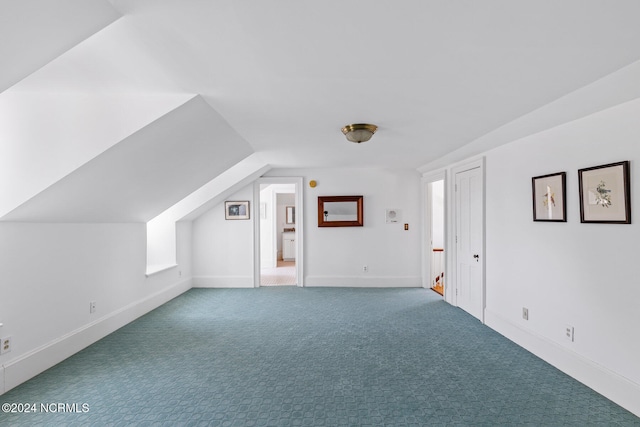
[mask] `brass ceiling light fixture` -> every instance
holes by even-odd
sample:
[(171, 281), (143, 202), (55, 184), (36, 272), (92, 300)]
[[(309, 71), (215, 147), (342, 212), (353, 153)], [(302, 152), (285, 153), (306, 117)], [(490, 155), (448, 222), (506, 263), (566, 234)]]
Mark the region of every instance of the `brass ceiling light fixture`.
[(365, 142), (369, 140), (377, 130), (377, 126), (370, 124), (351, 124), (345, 126), (341, 129), (343, 133), (349, 141), (357, 143)]

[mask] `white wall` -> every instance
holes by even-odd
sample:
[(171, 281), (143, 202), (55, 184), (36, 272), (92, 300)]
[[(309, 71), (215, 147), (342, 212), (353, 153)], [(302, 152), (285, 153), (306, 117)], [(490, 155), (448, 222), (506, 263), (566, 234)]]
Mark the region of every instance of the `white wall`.
[(195, 287), (253, 287), (253, 244), (254, 240), (253, 235), (255, 215), (253, 203), (253, 183), (227, 198), (229, 200), (249, 200), (251, 213), (249, 220), (225, 220), (224, 202), (219, 204), (193, 221), (193, 274)]
[[(4, 326), (0, 333), (13, 337), (13, 350), (0, 357), (0, 362), (5, 368), (6, 390), (10, 389), (148, 311), (190, 288), (191, 223), (178, 223), (178, 267), (150, 277), (145, 277), (146, 259), (145, 223), (96, 224), (0, 223), (0, 321)], [(93, 314), (89, 313), (89, 301), (95, 301), (97, 311)]]
[[(279, 177), (304, 177), (305, 225), (304, 229), (305, 275), (305, 286), (421, 286), (421, 267), (420, 178), (418, 172), (411, 170), (394, 171), (375, 169), (303, 169), (273, 169), (266, 176)], [(193, 232), (194, 286), (253, 287), (252, 277), (253, 225), (250, 221), (224, 221), (223, 203), (194, 221)], [(317, 228), (317, 196), (364, 195), (364, 227)], [(403, 221), (399, 224), (385, 224), (385, 211), (388, 207), (403, 210)], [(236, 200), (249, 200), (251, 196), (251, 186), (230, 197)], [(313, 178), (319, 185), (312, 189), (305, 184)], [(409, 231), (404, 231), (403, 223), (409, 223)], [(364, 265), (368, 266), (368, 272), (361, 271)]]
[[(640, 100), (636, 100), (486, 152), (486, 323), (640, 416), (640, 315), (639, 304), (640, 298), (638, 248), (640, 237), (640, 185), (636, 179), (640, 162)], [(577, 169), (624, 160), (631, 160), (632, 225), (580, 224)], [(567, 223), (542, 223), (532, 221), (531, 177), (561, 171), (567, 171)], [(566, 341), (564, 333), (567, 323), (575, 327), (575, 342)], [(522, 307), (529, 308), (529, 321), (522, 320)]]
[[(420, 179), (418, 173), (411, 170), (354, 169), (306, 169), (274, 170), (267, 174), (273, 176), (303, 176), (305, 181), (304, 195), (305, 235), (305, 286), (421, 286), (420, 270), (421, 266)], [(364, 227), (317, 227), (317, 196), (332, 196), (337, 195), (364, 195)], [(402, 210), (402, 223), (386, 224), (384, 211), (389, 208)], [(311, 188), (306, 184), (311, 180), (317, 180), (317, 187)], [(409, 232), (403, 229), (403, 223), (409, 223)], [(362, 272), (365, 264), (369, 272)]]

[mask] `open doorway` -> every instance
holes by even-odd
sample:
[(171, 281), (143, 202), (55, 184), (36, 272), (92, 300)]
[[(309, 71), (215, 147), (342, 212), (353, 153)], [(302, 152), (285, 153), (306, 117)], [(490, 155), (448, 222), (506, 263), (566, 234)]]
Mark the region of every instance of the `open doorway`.
[(429, 188), (428, 192), (430, 201), (430, 251), (429, 256), (430, 270), (430, 285), (431, 289), (443, 296), (445, 291), (445, 241), (444, 237), (445, 225), (444, 192), (444, 180), (438, 180), (428, 184)]
[(451, 296), (446, 282), (451, 283), (447, 275), (447, 263), (449, 255), (447, 251), (447, 241), (446, 176), (444, 170), (427, 176), (423, 176), (424, 214), (423, 273), (423, 287), (431, 289), (450, 302)]
[(259, 237), (257, 247), (259, 253), (258, 257), (257, 286), (301, 286), (300, 279), (300, 250), (299, 243), (301, 235), (301, 223), (298, 192), (298, 184), (289, 180), (281, 181), (263, 178), (257, 185), (259, 204), (259, 229), (257, 233)]

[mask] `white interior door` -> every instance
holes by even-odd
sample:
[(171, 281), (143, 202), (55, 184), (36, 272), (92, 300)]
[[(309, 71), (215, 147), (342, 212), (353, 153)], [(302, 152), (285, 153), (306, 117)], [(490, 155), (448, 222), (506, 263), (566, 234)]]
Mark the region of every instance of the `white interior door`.
[(482, 171), (479, 167), (457, 173), (455, 180), (456, 219), (456, 275), (457, 305), (464, 310), (483, 321), (484, 306), (483, 237), (483, 209), (482, 204), (483, 194)]

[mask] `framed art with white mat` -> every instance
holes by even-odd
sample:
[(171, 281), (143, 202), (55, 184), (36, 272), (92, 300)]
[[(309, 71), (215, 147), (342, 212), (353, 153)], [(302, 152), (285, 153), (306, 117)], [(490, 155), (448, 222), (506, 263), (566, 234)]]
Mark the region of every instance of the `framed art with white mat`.
[(631, 224), (630, 183), (630, 161), (623, 161), (614, 163), (582, 169), (578, 170), (579, 180), (580, 204), (580, 215), (582, 223)]
[(559, 222), (567, 222), (566, 207), (566, 172), (557, 173), (540, 176), (532, 178), (533, 217), (533, 221)]

